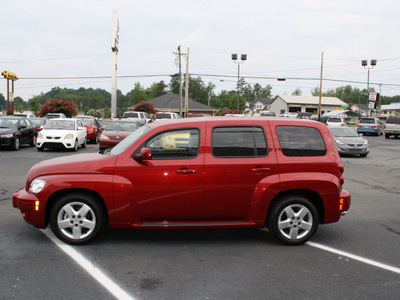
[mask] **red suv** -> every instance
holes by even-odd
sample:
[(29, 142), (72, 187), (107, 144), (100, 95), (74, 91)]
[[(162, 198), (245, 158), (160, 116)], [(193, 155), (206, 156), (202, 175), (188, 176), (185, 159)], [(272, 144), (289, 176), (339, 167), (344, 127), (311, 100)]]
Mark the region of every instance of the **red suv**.
[(25, 221), (43, 229), (49, 224), (57, 237), (67, 243), (78, 244), (87, 242), (96, 236), (105, 225), (111, 228), (232, 228), (267, 227), (274, 236), (285, 244), (302, 244), (315, 233), (319, 224), (336, 222), (350, 208), (351, 194), (342, 189), (344, 168), (337, 151), (335, 142), (328, 128), (320, 123), (312, 121), (286, 118), (250, 118), (208, 117), (202, 118), (177, 120), (173, 122), (156, 122), (147, 124), (135, 131), (113, 148), (101, 153), (91, 153), (58, 158), (38, 163), (28, 173), (26, 187), (13, 194), (13, 206), (20, 209)]

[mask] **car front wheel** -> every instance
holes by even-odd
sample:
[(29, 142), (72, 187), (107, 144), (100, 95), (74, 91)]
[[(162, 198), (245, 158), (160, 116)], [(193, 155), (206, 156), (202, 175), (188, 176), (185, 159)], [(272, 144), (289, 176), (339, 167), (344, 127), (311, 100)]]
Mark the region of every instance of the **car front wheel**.
[(55, 235), (61, 240), (70, 244), (82, 244), (90, 241), (99, 233), (103, 226), (105, 221), (104, 212), (101, 206), (97, 203), (95, 199), (87, 195), (83, 194), (72, 193), (64, 196), (53, 206), (50, 216), (50, 224)]
[(305, 243), (316, 231), (319, 224), (319, 217), (318, 212), (314, 205), (307, 199), (301, 196), (294, 195), (278, 200), (272, 209), (267, 222), (269, 229), (274, 236), (284, 244), (293, 245), (297, 245)]
[(12, 150), (16, 151), (19, 150), (20, 146), (20, 139), (21, 138), (17, 137), (12, 141), (11, 149), (12, 147)]

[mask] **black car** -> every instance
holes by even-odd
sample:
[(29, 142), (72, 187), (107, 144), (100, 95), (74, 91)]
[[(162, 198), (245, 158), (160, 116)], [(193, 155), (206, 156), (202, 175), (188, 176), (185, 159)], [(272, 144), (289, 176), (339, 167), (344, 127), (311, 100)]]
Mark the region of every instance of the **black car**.
[(32, 147), (34, 147), (36, 143), (35, 133), (36, 131), (34, 126), (29, 119), (22, 117), (5, 116), (0, 118), (0, 147), (6, 147), (10, 148), (14, 150), (18, 150), (22, 144), (28, 144)]
[(39, 130), (40, 132), (47, 123), (48, 123), (49, 119), (47, 118), (32, 118), (30, 119), (31, 123), (34, 125), (36, 132), (36, 136)]

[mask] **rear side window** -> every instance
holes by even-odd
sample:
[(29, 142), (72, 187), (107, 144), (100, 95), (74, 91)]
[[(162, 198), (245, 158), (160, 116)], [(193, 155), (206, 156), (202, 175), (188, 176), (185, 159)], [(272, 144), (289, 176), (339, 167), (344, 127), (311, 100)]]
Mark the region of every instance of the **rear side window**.
[(322, 156), (326, 154), (326, 149), (325, 144), (323, 138), (321, 134), (317, 129), (312, 127), (290, 126), (277, 126), (276, 129), (277, 134), (282, 151), (285, 156)]
[(235, 127), (217, 127), (213, 129), (212, 136), (212, 154), (216, 157), (262, 157), (267, 155), (267, 144), (264, 132), (261, 127), (245, 126), (239, 126)]
[(400, 124), (400, 117), (389, 117), (386, 122), (386, 124)]

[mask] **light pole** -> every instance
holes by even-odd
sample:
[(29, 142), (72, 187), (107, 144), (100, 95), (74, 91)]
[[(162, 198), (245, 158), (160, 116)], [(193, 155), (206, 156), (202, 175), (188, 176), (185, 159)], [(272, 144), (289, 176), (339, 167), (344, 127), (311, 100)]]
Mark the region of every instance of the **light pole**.
[(371, 59), (370, 62), (370, 66), (368, 66), (368, 61), (366, 60), (361, 60), (361, 65), (365, 68), (363, 69), (367, 69), (367, 103), (368, 109), (369, 107), (369, 92), (370, 94), (369, 87), (369, 83), (370, 69), (373, 69), (375, 65), (376, 67), (377, 61), (376, 59)]
[(238, 61), (238, 54), (232, 54), (231, 57), (234, 62), (238, 64), (238, 74), (237, 91), (237, 113), (239, 113), (239, 91), (240, 85), (239, 87), (240, 75), (240, 64), (247, 60), (247, 54), (241, 54), (241, 61)]

